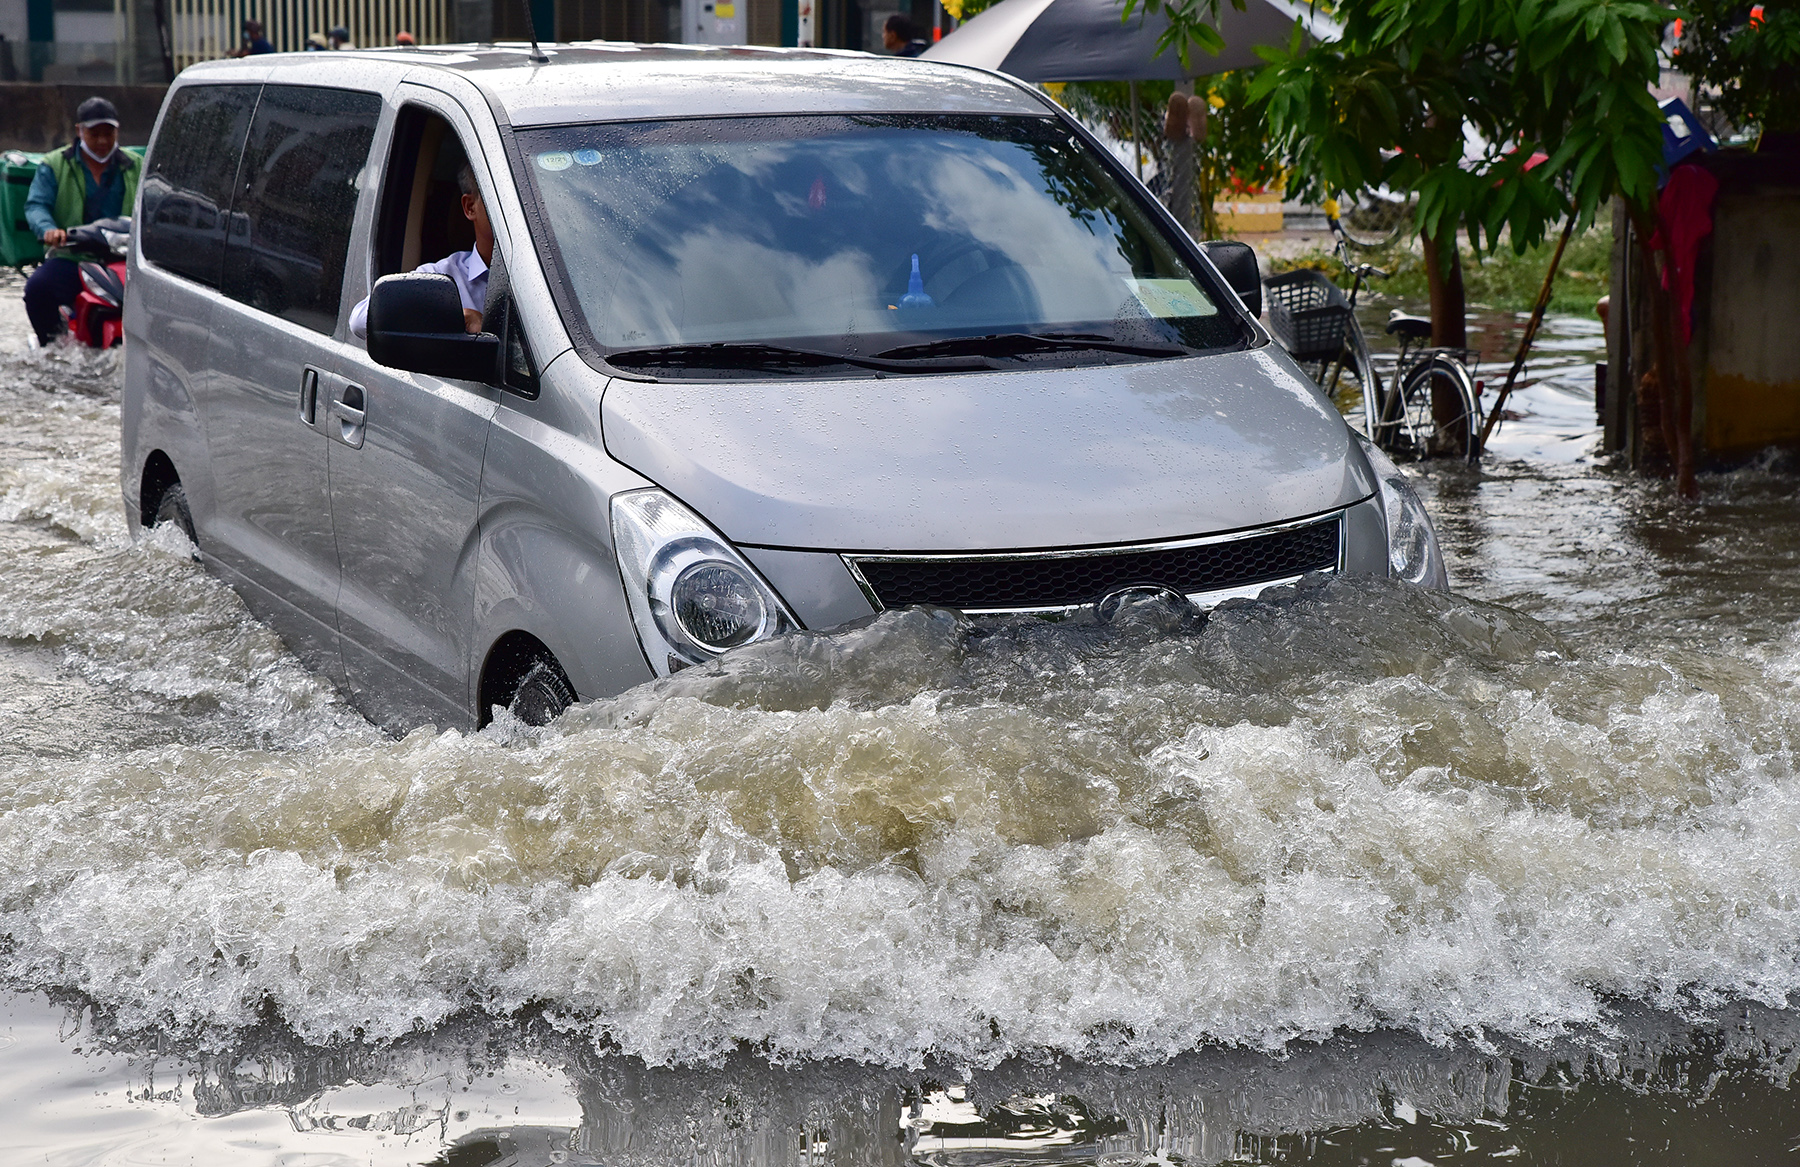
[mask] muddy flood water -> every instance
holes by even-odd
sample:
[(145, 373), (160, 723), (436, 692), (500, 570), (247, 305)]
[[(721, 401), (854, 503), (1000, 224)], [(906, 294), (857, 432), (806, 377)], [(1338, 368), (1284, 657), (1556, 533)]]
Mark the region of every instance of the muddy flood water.
[(973, 625), (942, 613), (900, 612), (837, 638), (806, 633), (569, 713), (551, 726), (387, 737), (364, 722), (167, 534), (129, 541), (117, 489), (118, 365), (112, 354), (25, 351), (15, 280), (0, 285), (0, 1102), (6, 1163), (278, 1167), (601, 1165), (1432, 1164), (1775, 1164), (1800, 1160), (1800, 825), (1800, 479), (1775, 460), (1703, 480), (1701, 502), (1686, 506), (1596, 457), (1592, 386), (1598, 324), (1553, 320), (1529, 389), (1481, 468), (1431, 467), (1420, 476), (1450, 557), (1452, 594), (1349, 579), (1280, 590), (1199, 619)]

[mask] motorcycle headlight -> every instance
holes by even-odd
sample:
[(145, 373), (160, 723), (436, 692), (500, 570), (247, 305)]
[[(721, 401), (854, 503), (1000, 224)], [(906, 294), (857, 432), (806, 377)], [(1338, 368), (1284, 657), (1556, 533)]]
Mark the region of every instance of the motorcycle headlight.
[(81, 282), (86, 290), (104, 303), (114, 307), (119, 307), (118, 301), (110, 287), (92, 272), (87, 265), (83, 264), (79, 270)]
[(647, 657), (659, 676), (705, 661), (733, 648), (797, 629), (800, 624), (745, 559), (699, 517), (659, 489), (647, 488), (613, 496), (611, 512), (615, 549), (634, 623)]
[(1373, 444), (1362, 440), (1363, 450), (1378, 480), (1382, 507), (1386, 522), (1389, 566), (1391, 576), (1432, 587), (1448, 587), (1447, 573), (1430, 516), (1418, 494), (1399, 467)]

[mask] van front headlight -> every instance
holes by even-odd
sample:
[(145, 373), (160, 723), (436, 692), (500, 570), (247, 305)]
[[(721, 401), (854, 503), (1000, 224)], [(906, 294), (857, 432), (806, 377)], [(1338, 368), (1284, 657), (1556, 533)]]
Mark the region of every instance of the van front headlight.
[(1431, 518), (1418, 494), (1401, 470), (1378, 447), (1357, 435), (1379, 484), (1381, 503), (1386, 522), (1388, 561), (1391, 576), (1431, 587), (1444, 588), (1448, 586), (1447, 572)]
[(800, 625), (772, 589), (734, 548), (694, 513), (660, 489), (648, 488), (616, 494), (610, 506), (615, 549), (634, 623), (647, 658), (659, 676), (708, 660), (730, 649), (797, 629)]

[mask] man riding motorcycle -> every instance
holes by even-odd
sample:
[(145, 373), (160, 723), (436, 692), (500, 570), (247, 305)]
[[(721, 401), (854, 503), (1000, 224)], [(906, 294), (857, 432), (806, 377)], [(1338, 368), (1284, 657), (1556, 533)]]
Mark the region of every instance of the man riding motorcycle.
[[(141, 174), (140, 160), (118, 148), (118, 115), (112, 103), (98, 96), (83, 100), (76, 115), (78, 142), (45, 157), (32, 181), (25, 207), (27, 223), (49, 249), (64, 245), (68, 229), (98, 220), (131, 214)], [(28, 315), (41, 345), (51, 343), (65, 330), (60, 309), (74, 303), (82, 288), (78, 263), (64, 257), (46, 258), (26, 281), (24, 293)]]

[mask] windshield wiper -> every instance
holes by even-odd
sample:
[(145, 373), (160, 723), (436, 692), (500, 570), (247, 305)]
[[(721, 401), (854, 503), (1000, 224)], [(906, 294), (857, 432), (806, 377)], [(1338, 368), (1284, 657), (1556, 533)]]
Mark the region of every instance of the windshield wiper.
[(610, 364), (631, 369), (682, 368), (742, 369), (810, 369), (842, 365), (886, 371), (923, 372), (963, 372), (993, 369), (992, 363), (970, 353), (974, 359), (931, 361), (911, 359), (890, 359), (882, 355), (872, 357), (759, 342), (716, 342), (700, 344), (681, 344), (611, 351), (605, 358)]
[(964, 355), (1003, 357), (1055, 352), (1094, 350), (1150, 357), (1192, 356), (1192, 350), (1181, 346), (1120, 341), (1100, 334), (1074, 333), (997, 333), (975, 336), (954, 337), (889, 349), (875, 355), (892, 360), (912, 360), (936, 357)]

